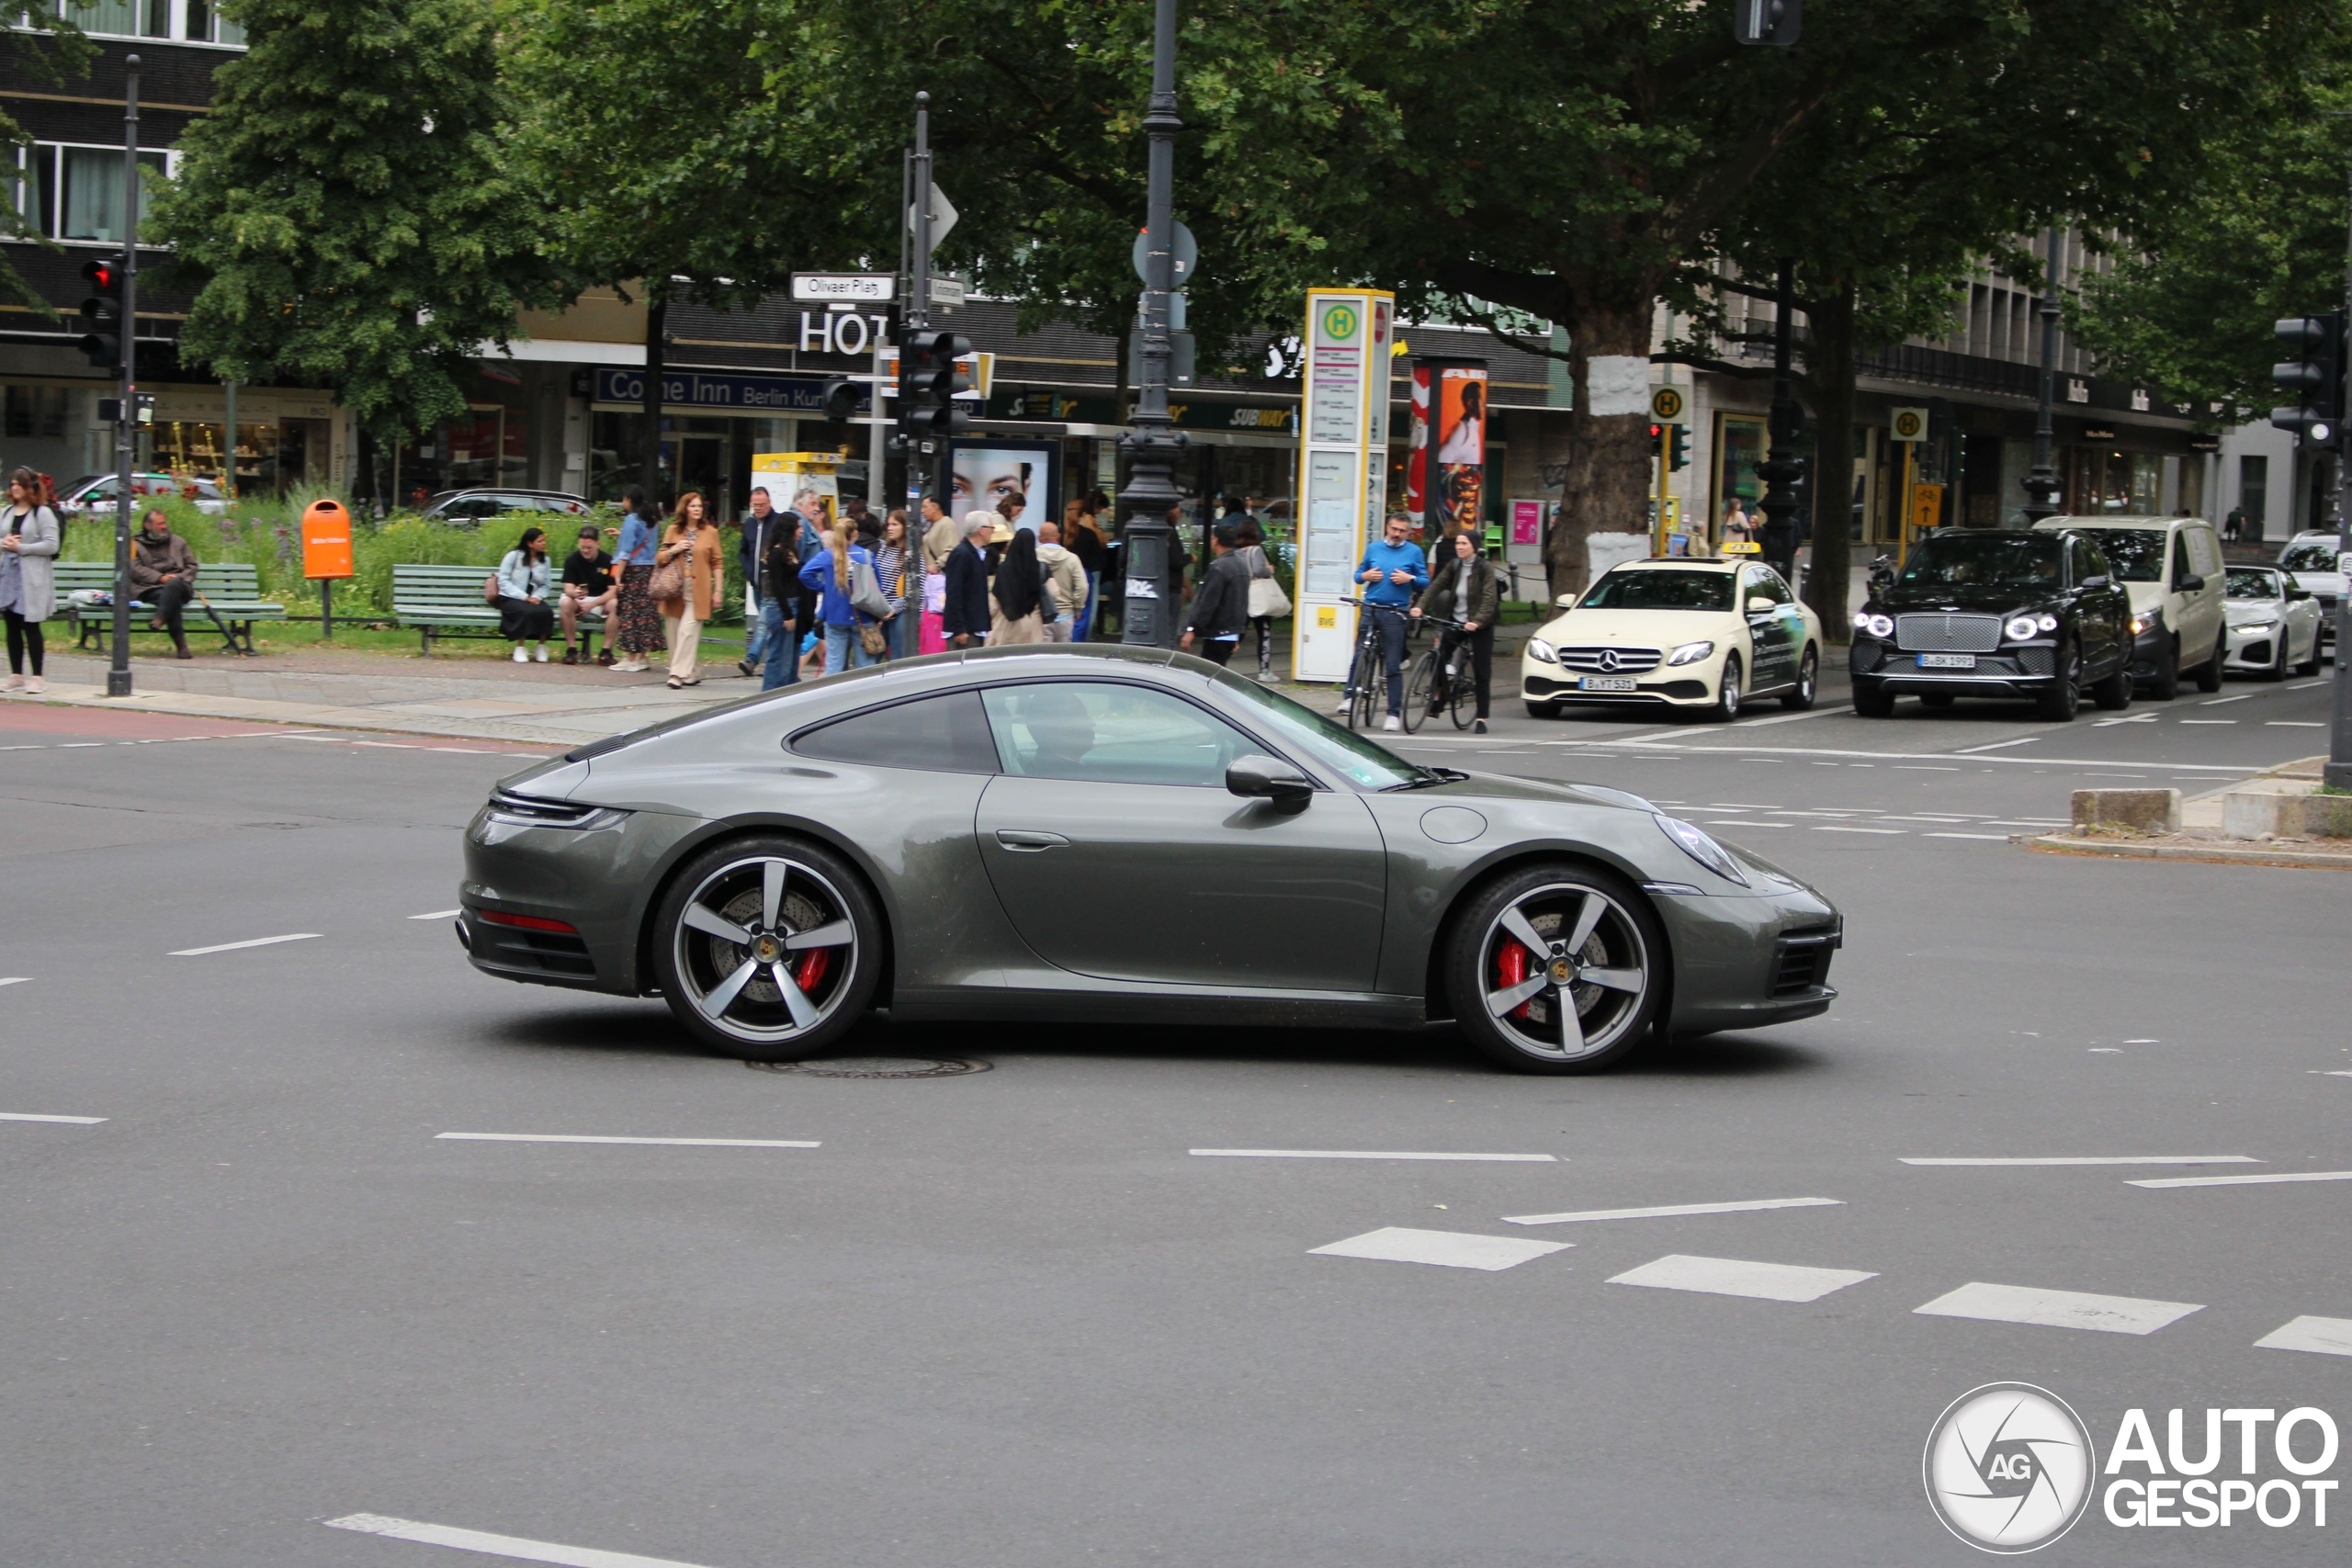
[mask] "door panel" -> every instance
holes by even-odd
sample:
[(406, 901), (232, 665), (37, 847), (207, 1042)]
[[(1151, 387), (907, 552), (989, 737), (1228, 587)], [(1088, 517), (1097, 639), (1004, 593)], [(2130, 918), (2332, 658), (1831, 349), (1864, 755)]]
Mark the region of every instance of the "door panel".
[[(1778, 581), (1752, 569), (1745, 569), (1737, 590), (1739, 609), (1747, 624), (1751, 647), (1751, 665), (1747, 684), (1752, 691), (1790, 683), (1794, 680), (1802, 618)], [(1774, 608), (1754, 615), (1747, 612), (1747, 599), (1758, 594), (1776, 600)]]

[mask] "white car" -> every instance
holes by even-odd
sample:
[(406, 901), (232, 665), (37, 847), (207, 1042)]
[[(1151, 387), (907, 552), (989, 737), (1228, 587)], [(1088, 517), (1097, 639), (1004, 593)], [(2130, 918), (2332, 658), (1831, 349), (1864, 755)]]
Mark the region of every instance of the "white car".
[[(112, 514), (118, 500), (117, 476), (108, 474), (86, 477), (59, 491), (59, 513), (69, 519), (100, 513)], [(167, 473), (139, 473), (132, 476), (133, 498), (166, 498), (183, 493), (184, 484)], [(204, 514), (218, 515), (225, 513), (230, 504), (214, 480), (198, 479), (187, 481), (195, 490), (194, 503)]]
[(2332, 647), (2335, 640), (2336, 609), (2345, 590), (2346, 575), (2339, 550), (2339, 536), (2333, 532), (2316, 531), (2299, 534), (2284, 547), (2277, 565), (2292, 575), (2300, 585), (2313, 594), (2321, 614), (2321, 635), (2323, 643)]
[(2075, 529), (2090, 536), (2129, 592), (2133, 614), (2132, 678), (2160, 702), (2175, 699), (2183, 675), (2191, 675), (2200, 692), (2220, 691), (2228, 643), (2222, 589), (2223, 558), (2220, 539), (2210, 523), (2201, 518), (2094, 514), (2049, 517), (2034, 525), (2042, 530)]
[(1563, 595), (1555, 602), (1566, 613), (1543, 626), (1528, 643), (1521, 660), (1522, 696), (1531, 717), (1556, 716), (1568, 704), (1646, 705), (1734, 718), (1748, 698), (1777, 694), (1790, 709), (1808, 709), (1815, 700), (1823, 635), (1819, 616), (1799, 602), (1779, 572), (1760, 562), (1704, 558), (1658, 558), (1620, 564), (1605, 574), (1580, 597)]
[(2282, 680), (2290, 672), (2307, 675), (2317, 672), (2321, 662), (2322, 612), (2311, 590), (2301, 586), (2297, 575), (2267, 566), (2233, 565), (2227, 568), (2224, 607), (2230, 641), (2224, 667), (2235, 671), (2256, 672), (2272, 681)]

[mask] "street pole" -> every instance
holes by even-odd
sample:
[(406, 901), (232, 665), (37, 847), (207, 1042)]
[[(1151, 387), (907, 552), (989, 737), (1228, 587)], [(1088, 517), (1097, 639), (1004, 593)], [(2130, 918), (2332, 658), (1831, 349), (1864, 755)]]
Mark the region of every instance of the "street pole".
[(1175, 136), (1182, 128), (1175, 88), (1176, 0), (1155, 0), (1155, 41), (1152, 89), (1145, 120), (1148, 149), (1148, 229), (1140, 373), (1131, 435), (1122, 439), (1129, 454), (1129, 481), (1121, 493), (1125, 581), (1122, 642), (1172, 649), (1178, 640), (1182, 590), (1170, 512), (1182, 500), (1175, 483), (1175, 463), (1185, 444), (1169, 412), (1168, 389), (1171, 354), (1169, 302), (1173, 285), (1173, 169)]
[(141, 58), (134, 53), (127, 57), (124, 162), (124, 258), (117, 412), (115, 431), (118, 508), (111, 627), (111, 659), (106, 689), (109, 698), (133, 694), (129, 652), (130, 581), (130, 570), (136, 426), (135, 389), (138, 185), (138, 89)]
[[(2352, 790), (2352, 682), (2345, 678), (2345, 661), (2352, 650), (2352, 593), (2339, 594), (2336, 611), (2335, 664), (2334, 671), (2330, 755), (2323, 772), (2324, 785), (2333, 789)], [(2334, 438), (2337, 453), (2338, 566), (2352, 550), (2352, 445), (2342, 434), (2340, 425)], [(2347, 219), (2346, 322), (2352, 324), (2352, 219)], [(2352, 174), (2347, 175), (2348, 209), (2352, 209)], [(2352, 366), (2343, 367), (2352, 387)], [(2338, 344), (2339, 359), (2351, 358)]]
[[(929, 325), (932, 160), (928, 138), (928, 92), (916, 93), (914, 151), (902, 165), (902, 188), (912, 194), (913, 235), (906, 264), (907, 289), (899, 340), (901, 385), (908, 368), (908, 344)], [(928, 570), (920, 497), (927, 493), (937, 497), (944, 513), (953, 517), (953, 483), (941, 484), (939, 462), (932, 461), (931, 440), (915, 441), (904, 454), (910, 491), (915, 492), (904, 545), (910, 563), (904, 579), (909, 585), (904, 601), (918, 614), (916, 651), (921, 652), (921, 615), (927, 599), (926, 578)], [(960, 543), (961, 519), (956, 519), (955, 536)], [(877, 383), (876, 394), (877, 412), (882, 391)], [(901, 415), (909, 399), (901, 395)]]
[(2060, 231), (2053, 226), (2046, 231), (2046, 278), (2044, 293), (2036, 309), (2041, 326), (2039, 393), (2034, 466), (2021, 485), (2030, 498), (2023, 513), (2034, 524), (2058, 512), (2057, 498), (2063, 487), (2055, 474), (2053, 459), (2053, 413), (2056, 337), (2061, 310), (2058, 298)]
[(1794, 258), (1780, 259), (1776, 294), (1774, 391), (1770, 418), (1772, 446), (1769, 459), (1756, 468), (1768, 488), (1758, 505), (1767, 516), (1760, 555), (1793, 583), (1799, 528), (1796, 481), (1804, 476), (1805, 467), (1796, 446), (1803, 434), (1803, 414), (1793, 394), (1792, 366)]

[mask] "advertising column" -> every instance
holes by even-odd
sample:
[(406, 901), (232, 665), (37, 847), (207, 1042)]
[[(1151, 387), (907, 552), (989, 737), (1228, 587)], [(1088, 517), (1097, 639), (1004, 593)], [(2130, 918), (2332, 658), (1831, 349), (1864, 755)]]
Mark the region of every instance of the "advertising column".
[(1413, 452), (1419, 474), (1408, 473), (1408, 496), (1413, 514), (1423, 525), (1425, 543), (1433, 544), (1464, 528), (1482, 532), (1487, 375), (1484, 360), (1419, 359), (1413, 366)]
[(1389, 368), (1393, 331), (1393, 295), (1380, 290), (1308, 290), (1301, 433), (1299, 566), (1294, 632), (1294, 679), (1311, 682), (1343, 682), (1349, 670), (1356, 628), (1352, 571), (1369, 536), (1376, 536), (1385, 502)]

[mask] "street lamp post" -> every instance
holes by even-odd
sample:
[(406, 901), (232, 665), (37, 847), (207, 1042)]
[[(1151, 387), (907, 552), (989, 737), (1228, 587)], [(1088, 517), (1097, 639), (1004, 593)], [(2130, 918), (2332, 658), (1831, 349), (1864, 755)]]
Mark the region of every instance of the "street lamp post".
[(1796, 447), (1803, 433), (1803, 412), (1793, 394), (1792, 366), (1794, 258), (1782, 257), (1779, 265), (1776, 298), (1774, 391), (1770, 418), (1772, 446), (1768, 460), (1756, 466), (1758, 473), (1768, 484), (1759, 506), (1766, 515), (1761, 555), (1793, 582), (1799, 533), (1797, 481), (1804, 476), (1804, 463)]
[(2053, 462), (2053, 413), (2056, 335), (2061, 309), (2058, 298), (2060, 231), (2053, 226), (2046, 231), (2046, 278), (2044, 293), (2036, 309), (2041, 326), (2039, 397), (2034, 466), (2021, 485), (2030, 498), (2023, 511), (2029, 520), (2036, 523), (2058, 512), (2057, 499), (2063, 487), (2055, 473)]
[[(2348, 650), (2352, 650), (2352, 593), (2340, 594), (2336, 609), (2336, 659), (2333, 680), (2330, 754), (2322, 773), (2324, 784), (2333, 789), (2352, 790), (2352, 680), (2346, 680), (2344, 665)], [(2339, 429), (2335, 434), (2337, 467), (2338, 567), (2352, 551), (2352, 444)], [(2352, 323), (2352, 229), (2348, 229), (2345, 321)], [(2345, 354), (2339, 345), (2339, 361), (2352, 361), (2352, 355)], [(2352, 378), (2352, 363), (2342, 367), (2348, 378)]]
[(130, 571), (134, 506), (133, 481), (136, 454), (136, 287), (140, 178), (138, 163), (140, 56), (132, 54), (125, 59), (124, 204), (119, 360), (115, 428), (117, 515), (109, 664), (106, 691), (108, 697), (128, 697), (134, 692), (130, 660)]
[(1122, 439), (1129, 457), (1128, 481), (1121, 492), (1125, 582), (1122, 640), (1128, 644), (1172, 648), (1178, 640), (1182, 585), (1170, 513), (1182, 500), (1175, 482), (1175, 460), (1186, 443), (1174, 428), (1167, 400), (1170, 362), (1170, 300), (1173, 284), (1172, 186), (1175, 135), (1182, 128), (1175, 88), (1176, 0), (1156, 0), (1153, 85), (1144, 125), (1148, 138), (1148, 236), (1138, 389), (1131, 435)]

